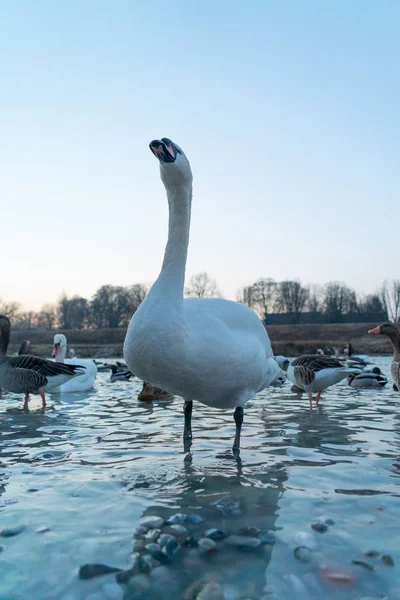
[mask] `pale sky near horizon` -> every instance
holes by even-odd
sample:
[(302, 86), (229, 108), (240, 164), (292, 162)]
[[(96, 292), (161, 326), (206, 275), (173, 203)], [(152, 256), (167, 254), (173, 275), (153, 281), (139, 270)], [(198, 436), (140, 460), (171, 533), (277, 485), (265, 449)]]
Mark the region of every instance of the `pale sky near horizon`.
[(90, 297), (101, 284), (127, 285), (139, 282), (152, 283), (159, 273), (167, 233), (167, 204), (156, 161), (147, 147), (152, 138), (169, 137), (185, 149), (194, 173), (194, 198), (187, 275), (206, 270), (215, 278), (226, 297), (234, 298), (236, 289), (261, 277), (298, 278), (304, 283), (340, 280), (362, 292), (371, 292), (385, 279), (399, 276), (399, 209), (400, 4), (388, 1), (356, 0), (273, 2), (269, 0), (236, 1), (134, 0), (3, 1), (0, 5), (1, 92), (0, 97), (1, 223), (3, 254), (0, 298), (21, 302), (26, 309), (37, 309), (46, 302), (55, 302), (62, 292)]

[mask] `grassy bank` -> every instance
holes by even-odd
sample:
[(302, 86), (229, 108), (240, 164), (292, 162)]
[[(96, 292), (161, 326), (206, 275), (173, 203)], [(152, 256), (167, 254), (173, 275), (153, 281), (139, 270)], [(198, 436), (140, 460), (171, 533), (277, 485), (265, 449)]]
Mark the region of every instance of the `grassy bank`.
[[(357, 324), (275, 325), (267, 328), (275, 354), (294, 356), (306, 353), (314, 353), (317, 348), (327, 346), (337, 346), (342, 349), (351, 341), (355, 353), (370, 354), (384, 354), (393, 352), (389, 339), (379, 336), (369, 336), (367, 332), (374, 324)], [(81, 330), (61, 331), (67, 335), (68, 343), (75, 351), (78, 356), (109, 357), (121, 357), (123, 344), (127, 329), (102, 329), (100, 330)], [(10, 352), (17, 351), (21, 342), (25, 339), (29, 339), (32, 345), (32, 352), (42, 356), (50, 356), (54, 332), (36, 331), (26, 331), (22, 330), (13, 332), (10, 347)]]

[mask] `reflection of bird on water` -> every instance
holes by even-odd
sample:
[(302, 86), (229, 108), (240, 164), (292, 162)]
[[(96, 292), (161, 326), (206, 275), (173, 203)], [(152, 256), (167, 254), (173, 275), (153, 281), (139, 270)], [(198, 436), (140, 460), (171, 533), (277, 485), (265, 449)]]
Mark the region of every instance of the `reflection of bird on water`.
[(129, 368), (139, 377), (185, 398), (185, 416), (184, 439), (192, 439), (191, 420), (193, 400), (221, 409), (234, 408), (236, 431), (233, 447), (234, 451), (239, 451), (241, 426), (243, 421), (243, 408), (247, 401), (270, 384), (280, 374), (266, 330), (254, 311), (241, 304), (223, 299), (195, 298), (184, 298), (184, 284), (189, 237), (192, 194), (192, 174), (189, 162), (181, 148), (167, 138), (150, 142), (150, 148), (160, 163), (161, 178), (167, 193), (169, 209), (169, 225), (168, 240), (160, 275), (131, 319), (124, 345), (124, 356)]
[(149, 383), (143, 381), (143, 386), (141, 391), (138, 396), (138, 399), (143, 401), (164, 400), (170, 400), (174, 398), (174, 395), (169, 392), (158, 387), (153, 386)]
[(351, 387), (359, 389), (366, 388), (382, 389), (388, 382), (387, 378), (383, 375), (379, 367), (374, 367), (370, 370), (365, 370), (357, 375), (354, 374), (348, 377), (348, 382)]
[(316, 354), (314, 355), (304, 355), (294, 359), (288, 368), (287, 373), (289, 380), (299, 388), (304, 389), (308, 394), (311, 411), (313, 406), (312, 402), (313, 398), (313, 393), (317, 391), (316, 404), (318, 406), (321, 396), (321, 392), (331, 386), (339, 382), (349, 375), (360, 372), (360, 369), (347, 367), (337, 359), (327, 356)]
[(7, 356), (7, 351), (9, 343), (11, 331), (11, 323), (7, 316), (0, 315), (0, 384), (4, 390), (16, 393), (24, 393), (25, 397), (24, 406), (28, 405), (30, 394), (41, 394), (43, 408), (46, 405), (45, 392), (50, 391), (73, 378), (79, 376), (85, 368), (80, 365), (65, 365), (37, 357), (26, 355), (22, 355), (12, 358)]
[(392, 377), (398, 391), (400, 388), (400, 333), (398, 328), (392, 323), (386, 322), (369, 331), (368, 333), (373, 334), (379, 334), (388, 337), (391, 341), (394, 349), (394, 353), (392, 361), (391, 370)]

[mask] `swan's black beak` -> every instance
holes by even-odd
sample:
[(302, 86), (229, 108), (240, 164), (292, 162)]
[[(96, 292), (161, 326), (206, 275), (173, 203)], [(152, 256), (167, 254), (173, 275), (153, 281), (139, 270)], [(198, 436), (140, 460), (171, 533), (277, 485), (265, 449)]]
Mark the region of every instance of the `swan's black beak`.
[(162, 140), (154, 140), (148, 145), (155, 156), (159, 160), (161, 164), (168, 163), (174, 163), (177, 157), (181, 152), (178, 148), (170, 139), (166, 138), (162, 138)]

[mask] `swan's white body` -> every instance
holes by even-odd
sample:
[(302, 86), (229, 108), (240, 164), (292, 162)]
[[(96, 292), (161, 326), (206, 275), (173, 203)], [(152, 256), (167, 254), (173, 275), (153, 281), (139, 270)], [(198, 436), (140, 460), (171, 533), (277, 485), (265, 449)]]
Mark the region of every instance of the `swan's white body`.
[(84, 392), (92, 389), (97, 375), (97, 367), (93, 360), (72, 358), (68, 359), (65, 358), (67, 349), (67, 340), (65, 334), (56, 334), (54, 337), (54, 348), (53, 355), (55, 358), (56, 362), (60, 362), (73, 365), (81, 365), (85, 367), (85, 370), (83, 374), (73, 378), (56, 388), (52, 389), (53, 392), (58, 392), (62, 393), (69, 392)]
[(161, 273), (130, 322), (124, 346), (124, 356), (129, 369), (141, 379), (184, 398), (187, 402), (197, 400), (207, 405), (220, 408), (243, 407), (247, 400), (266, 387), (282, 372), (274, 359), (268, 335), (260, 320), (252, 310), (238, 303), (220, 299), (184, 298), (184, 283), (189, 234), (192, 191), (192, 176), (189, 163), (181, 150), (174, 144), (169, 151), (177, 154), (172, 164), (161, 164), (161, 177), (166, 188), (169, 204), (169, 233)]

